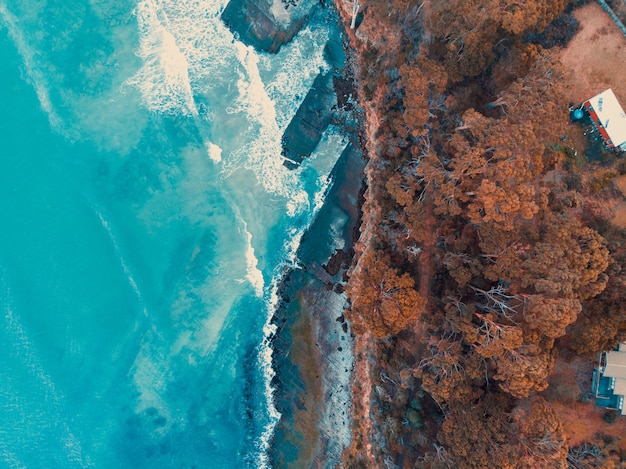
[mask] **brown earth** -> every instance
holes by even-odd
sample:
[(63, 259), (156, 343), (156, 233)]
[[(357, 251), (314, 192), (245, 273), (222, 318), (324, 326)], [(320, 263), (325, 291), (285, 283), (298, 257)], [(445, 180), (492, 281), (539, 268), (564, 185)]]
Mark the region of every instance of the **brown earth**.
[[(608, 88), (612, 89), (622, 106), (626, 105), (626, 80), (624, 80), (623, 70), (626, 63), (626, 37), (599, 4), (592, 2), (574, 11), (574, 15), (580, 24), (578, 32), (561, 54), (562, 64), (572, 73), (570, 93), (572, 103), (579, 104)], [(622, 201), (617, 199), (606, 202), (611, 205), (610, 209), (614, 215), (612, 221), (619, 228), (626, 228), (626, 183), (621, 183), (617, 177), (615, 183), (625, 197)], [(569, 145), (582, 154), (586, 144), (586, 139), (580, 130), (580, 126), (572, 125), (567, 133)]]
[[(569, 74), (569, 81), (568, 86), (571, 105), (577, 106), (592, 97), (608, 88), (612, 88), (618, 99), (622, 103), (626, 103), (626, 82), (622, 76), (620, 64), (626, 63), (626, 38), (607, 13), (597, 3), (593, 2), (576, 9), (573, 13), (579, 23), (579, 30), (566, 48), (562, 49), (560, 59)], [(568, 145), (582, 154), (587, 146), (587, 137), (582, 133), (580, 125), (571, 125), (566, 133)]]
[(568, 437), (568, 445), (573, 448), (587, 441), (592, 441), (598, 434), (602, 433), (616, 437), (618, 447), (622, 450), (626, 450), (626, 418), (617, 418), (613, 424), (608, 424), (602, 417), (608, 410), (595, 405), (593, 400), (589, 403), (578, 402), (578, 395), (591, 392), (591, 377), (593, 369), (593, 360), (585, 357), (576, 357), (570, 363), (562, 359), (557, 360), (554, 370), (549, 380), (550, 387), (541, 394), (548, 400), (560, 419)]
[(574, 15), (580, 24), (580, 28), (578, 32), (566, 48), (562, 51), (561, 60), (565, 66), (574, 73), (574, 86), (572, 92), (572, 101), (578, 104), (603, 91), (608, 88), (612, 88), (620, 103), (626, 103), (626, 81), (624, 77), (623, 70), (626, 63), (626, 38), (607, 13), (597, 3), (593, 2), (574, 10)]

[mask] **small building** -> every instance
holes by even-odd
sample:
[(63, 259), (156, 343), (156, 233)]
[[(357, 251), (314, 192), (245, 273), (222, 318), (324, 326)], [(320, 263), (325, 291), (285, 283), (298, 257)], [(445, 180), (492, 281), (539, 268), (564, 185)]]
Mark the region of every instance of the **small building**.
[(596, 404), (605, 407), (615, 409), (620, 411), (621, 415), (626, 415), (626, 410), (624, 407), (624, 398), (626, 395), (626, 343), (621, 343), (617, 350), (602, 353), (599, 366), (594, 374), (594, 387), (596, 400)]
[(582, 103), (598, 131), (602, 136), (607, 147), (611, 149), (626, 151), (626, 114), (622, 108), (611, 88), (610, 88)]

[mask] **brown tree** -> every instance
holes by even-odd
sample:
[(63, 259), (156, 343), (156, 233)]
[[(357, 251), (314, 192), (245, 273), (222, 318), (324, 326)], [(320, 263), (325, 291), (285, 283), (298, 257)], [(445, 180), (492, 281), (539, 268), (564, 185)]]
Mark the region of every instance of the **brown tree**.
[(511, 437), (511, 430), (508, 417), (509, 409), (509, 400), (502, 395), (491, 394), (471, 406), (459, 406), (452, 409), (445, 419), (438, 435), (438, 439), (447, 451), (455, 466), (460, 469), (495, 467), (504, 469), (508, 468), (512, 469), (517, 467), (518, 450)]
[(426, 305), (427, 300), (421, 297), (415, 289), (415, 282), (408, 273), (400, 274), (392, 265), (389, 256), (380, 251), (368, 249), (361, 257), (357, 266), (353, 271), (348, 289), (348, 294), (352, 304), (351, 310), (348, 315), (353, 324), (354, 331), (358, 333), (369, 331), (379, 338), (395, 334), (413, 325)]
[(524, 313), (529, 327), (538, 331), (545, 336), (552, 338), (556, 338), (565, 335), (566, 328), (575, 322), (578, 314), (582, 311), (582, 306), (579, 300), (574, 298), (549, 298), (542, 295), (528, 295), (526, 298), (527, 302)]
[(599, 293), (605, 288), (608, 278), (604, 272), (611, 261), (610, 254), (606, 246), (606, 242), (596, 231), (582, 225), (578, 219), (547, 213), (543, 222), (543, 238), (525, 253), (525, 258), (521, 266), (521, 285), (526, 288), (532, 288), (535, 292), (554, 297), (573, 297), (583, 299), (591, 298)]
[(531, 399), (523, 402), (512, 412), (514, 424), (516, 431), (516, 437), (520, 445), (520, 453), (519, 468), (528, 469), (563, 469), (567, 467), (567, 458), (568, 452), (567, 437), (562, 424), (555, 412), (542, 397), (534, 397)]

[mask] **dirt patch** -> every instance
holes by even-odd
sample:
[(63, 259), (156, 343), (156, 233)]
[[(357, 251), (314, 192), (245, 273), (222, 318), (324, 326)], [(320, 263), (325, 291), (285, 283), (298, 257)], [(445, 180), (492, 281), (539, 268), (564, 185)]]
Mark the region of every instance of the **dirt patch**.
[(607, 410), (594, 404), (593, 400), (589, 403), (579, 402), (579, 395), (591, 393), (591, 381), (593, 370), (593, 360), (585, 357), (577, 357), (568, 362), (560, 358), (556, 361), (554, 369), (549, 381), (549, 387), (542, 394), (549, 402), (559, 417), (568, 436), (568, 443), (570, 447), (578, 446), (584, 442), (593, 440), (594, 436), (602, 433), (616, 437), (619, 441), (618, 446), (621, 450), (626, 450), (626, 416), (618, 417), (614, 423), (610, 424), (605, 421), (603, 417)]
[[(611, 223), (620, 228), (626, 229), (626, 175), (622, 175), (612, 179), (612, 183), (618, 191), (613, 198), (608, 198), (603, 201), (607, 204), (612, 215), (610, 218)], [(620, 192), (623, 198), (619, 198)]]
[(626, 103), (626, 82), (623, 78), (623, 66), (626, 62), (626, 38), (607, 13), (594, 1), (574, 11), (574, 15), (580, 24), (580, 28), (566, 49), (562, 51), (561, 59), (566, 68), (572, 71), (574, 75), (573, 80), (572, 101), (579, 104), (608, 88), (612, 88), (618, 99), (622, 104)]

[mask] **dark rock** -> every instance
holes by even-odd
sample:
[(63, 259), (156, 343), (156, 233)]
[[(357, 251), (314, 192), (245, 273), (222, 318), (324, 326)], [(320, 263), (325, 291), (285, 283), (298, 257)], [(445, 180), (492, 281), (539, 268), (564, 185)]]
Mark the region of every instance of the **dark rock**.
[(308, 21), (315, 11), (319, 4), (316, 0), (300, 0), (296, 1), (266, 0), (231, 0), (226, 7), (221, 17), (223, 21), (240, 40), (247, 45), (252, 45), (255, 49), (274, 53), (278, 52), (281, 46), (290, 42), (293, 38)]
[(328, 262), (324, 267), (327, 272), (333, 276), (337, 275), (341, 268), (346, 266), (350, 259), (347, 253), (340, 249), (333, 254)]
[(283, 149), (282, 154), (286, 159), (286, 166), (292, 168), (298, 165), (312, 153), (321, 139), (323, 132), (330, 122), (333, 115), (333, 108), (337, 103), (334, 91), (332, 74), (320, 74), (315, 80), (312, 87), (287, 128), (282, 138)]
[(325, 59), (330, 63), (333, 68), (338, 70), (343, 69), (345, 62), (346, 58), (342, 43), (339, 38), (331, 38), (326, 45), (324, 51)]

